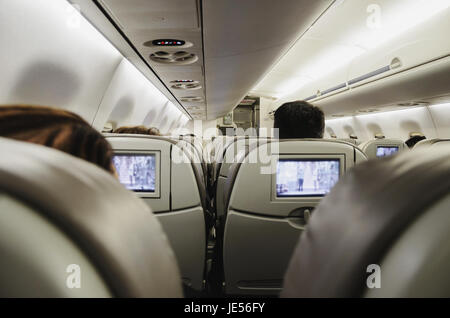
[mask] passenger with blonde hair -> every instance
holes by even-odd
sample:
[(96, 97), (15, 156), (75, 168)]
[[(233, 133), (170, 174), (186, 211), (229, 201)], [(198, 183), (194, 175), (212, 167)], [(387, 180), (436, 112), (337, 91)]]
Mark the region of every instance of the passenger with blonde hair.
[(111, 173), (115, 174), (115, 170), (112, 161), (113, 152), (111, 146), (103, 136), (88, 123), (79, 116), (71, 112), (65, 110), (42, 106), (20, 105), (7, 105), (5, 106), (0, 106), (0, 137), (10, 138), (21, 141), (29, 142), (57, 149), (95, 164)]

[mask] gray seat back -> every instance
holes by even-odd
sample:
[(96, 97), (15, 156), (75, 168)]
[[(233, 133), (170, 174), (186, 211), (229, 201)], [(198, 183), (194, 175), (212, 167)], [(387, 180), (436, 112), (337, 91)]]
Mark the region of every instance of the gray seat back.
[[(390, 154), (391, 152), (394, 153), (408, 150), (407, 146), (401, 139), (387, 138), (383, 138), (379, 139), (375, 139), (371, 140), (361, 143), (358, 147), (366, 154), (369, 159), (373, 159), (386, 156)], [(397, 152), (392, 152), (393, 150)]]
[[(436, 295), (437, 290), (446, 290), (446, 297), (450, 288), (447, 280), (442, 278), (448, 275), (449, 254), (448, 233), (449, 222), (448, 211), (448, 195), (450, 188), (450, 148), (437, 148), (433, 149), (418, 149), (395, 156), (362, 164), (351, 170), (319, 205), (306, 231), (302, 235), (292, 258), (284, 280), (284, 289), (282, 295), (286, 297), (360, 297), (366, 294), (370, 296), (389, 296)], [(381, 269), (381, 290), (368, 291), (368, 265), (379, 265)], [(439, 286), (428, 294), (430, 279), (432, 275)], [(425, 259), (433, 254), (436, 259)]]
[[(1, 269), (0, 295), (10, 297), (103, 297), (107, 296), (130, 297), (182, 297), (179, 272), (173, 252), (160, 224), (149, 208), (121, 185), (112, 175), (92, 164), (59, 151), (42, 146), (0, 138), (2, 153), (0, 157), (0, 237)], [(81, 270), (81, 288), (77, 290), (67, 287), (68, 271), (75, 270), (77, 265)], [(34, 279), (26, 279), (34, 275)]]
[(208, 171), (207, 166), (207, 161), (204, 160), (203, 147), (201, 139), (196, 137), (185, 136), (181, 136), (177, 138), (178, 137), (169, 138), (176, 142), (178, 146), (183, 148), (185, 151), (189, 152), (190, 157), (192, 157), (192, 162), (197, 166), (197, 170), (201, 171), (205, 185), (207, 182)]
[(165, 230), (178, 261), (183, 281), (186, 285), (197, 290), (202, 290), (204, 281), (207, 240), (208, 207), (204, 180), (200, 164), (195, 162), (192, 144), (186, 141), (176, 141), (165, 137), (142, 135), (114, 134), (106, 134), (107, 139), (113, 147), (115, 154), (127, 154), (136, 155), (150, 153), (156, 153), (158, 157), (156, 168), (157, 180), (155, 193), (135, 192), (153, 210)]
[(414, 148), (418, 148), (434, 146), (448, 146), (450, 143), (450, 139), (444, 139), (437, 138), (428, 140), (426, 139), (421, 141), (416, 144)]
[(361, 144), (361, 141), (357, 139), (353, 138), (341, 138), (337, 139), (337, 140), (351, 143), (357, 146)]
[(428, 208), (424, 214), (419, 216), (397, 240), (390, 248), (380, 263), (381, 274), (380, 278), (380, 288), (367, 289), (363, 297), (421, 297), (441, 297), (450, 298), (450, 285), (448, 281), (448, 269), (450, 265), (450, 233), (448, 229), (450, 225), (450, 194)]
[[(223, 247), (223, 260), (226, 291), (231, 294), (264, 294), (277, 295), (281, 289), (283, 276), (299, 236), (307, 226), (309, 215), (322, 198), (318, 196), (290, 197), (278, 197), (277, 192), (276, 175), (278, 159), (319, 160), (339, 160), (339, 174), (341, 175), (356, 164), (367, 159), (365, 155), (355, 146), (345, 142), (334, 141), (319, 139), (269, 141), (250, 150), (241, 160), (230, 168), (225, 191), (225, 200), (226, 214)], [(262, 158), (264, 153), (268, 154), (268, 158)]]
[(237, 158), (247, 155), (248, 151), (256, 146), (264, 144), (267, 142), (267, 138), (250, 137), (237, 137), (224, 148), (223, 158), (216, 165), (216, 174), (215, 199), (215, 204), (217, 216), (220, 220), (226, 213), (225, 206), (225, 190), (229, 171), (232, 165), (237, 162)]

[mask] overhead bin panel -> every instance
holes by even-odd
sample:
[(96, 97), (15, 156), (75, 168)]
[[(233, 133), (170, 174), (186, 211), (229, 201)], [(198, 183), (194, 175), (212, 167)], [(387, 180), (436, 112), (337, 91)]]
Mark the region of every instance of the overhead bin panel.
[(273, 66), (286, 51), (314, 22), (330, 5), (334, 1), (286, 0), (282, 1), (264, 0), (229, 0), (227, 1), (203, 1), (203, 29), (205, 56), (205, 69), (207, 81), (206, 96), (209, 109), (208, 118), (213, 119), (224, 115), (234, 108), (251, 89)]
[[(437, 68), (436, 63), (445, 68), (445, 60), (450, 52), (450, 44), (446, 31), (450, 29), (450, 2), (446, 0), (398, 0), (394, 1), (380, 0), (375, 3), (370, 0), (337, 1), (320, 18), (291, 48), (257, 86), (252, 89), (252, 93), (276, 98), (275, 107), (292, 100), (307, 100), (311, 102), (329, 106), (325, 111), (330, 115), (351, 115), (366, 107), (391, 106), (396, 103), (413, 102), (414, 106), (422, 99), (448, 95), (448, 89), (442, 89), (441, 83), (446, 82), (446, 74)], [(370, 83), (371, 89), (366, 87), (363, 95), (369, 98), (365, 100), (355, 99), (350, 100), (341, 96), (354, 97), (353, 90), (359, 89)], [(396, 80), (390, 78), (409, 71), (407, 78), (403, 75)], [(389, 81), (390, 85), (379, 84), (381, 79)], [(341, 108), (337, 107), (336, 100), (342, 100)], [(420, 81), (431, 78), (425, 86)], [(433, 69), (437, 72), (433, 79)], [(381, 93), (380, 88), (386, 89)]]
[(436, 97), (440, 97), (444, 100), (450, 100), (450, 93), (448, 84), (450, 81), (450, 56), (396, 74), (392, 76), (388, 76), (382, 79), (370, 82), (344, 92), (315, 102), (319, 106), (323, 109), (326, 115), (330, 116), (335, 114), (352, 115), (361, 110), (372, 108), (376, 110), (396, 105), (405, 108), (409, 107), (409, 101), (414, 108), (417, 102), (432, 100)]
[(348, 70), (348, 81), (350, 86), (358, 86), (371, 81), (400, 72), (449, 55), (450, 53), (450, 41), (448, 41), (448, 30), (450, 30), (450, 8), (436, 15), (429, 23), (418, 25), (410, 30), (402, 36), (394, 39), (375, 49), (371, 50), (355, 59)]
[[(348, 90), (335, 95), (331, 94), (311, 99), (323, 108), (327, 115), (347, 115), (356, 114), (364, 110), (377, 109), (395, 106), (404, 107), (421, 105), (440, 97), (444, 102), (450, 100), (450, 92), (448, 86), (450, 79), (450, 44), (446, 30), (450, 30), (450, 9), (446, 8), (425, 23), (415, 26), (402, 35), (390, 40), (358, 57), (346, 68), (340, 70), (343, 74), (347, 74), (347, 82)], [(303, 96), (307, 97), (314, 87), (323, 87), (323, 82), (334, 78), (330, 76), (326, 80), (311, 84)]]

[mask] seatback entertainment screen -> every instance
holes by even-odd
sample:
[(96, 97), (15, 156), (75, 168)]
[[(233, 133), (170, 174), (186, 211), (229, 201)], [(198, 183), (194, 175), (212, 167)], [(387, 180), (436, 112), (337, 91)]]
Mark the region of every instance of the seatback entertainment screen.
[(327, 194), (339, 179), (340, 173), (340, 159), (325, 160), (321, 159), (280, 159), (277, 164), (276, 183), (276, 191), (277, 197), (298, 197), (323, 196)]
[(377, 146), (377, 150), (376, 155), (378, 157), (383, 157), (390, 156), (398, 152), (399, 151), (399, 147), (395, 146)]
[(127, 189), (139, 192), (155, 192), (156, 168), (156, 161), (155, 154), (136, 155), (120, 154), (116, 154), (113, 158), (113, 162), (117, 172), (120, 181)]

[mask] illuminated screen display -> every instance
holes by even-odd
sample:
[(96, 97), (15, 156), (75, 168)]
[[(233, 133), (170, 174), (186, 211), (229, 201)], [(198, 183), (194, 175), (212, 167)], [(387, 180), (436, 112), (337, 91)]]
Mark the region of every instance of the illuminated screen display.
[(115, 155), (113, 158), (113, 162), (117, 172), (120, 181), (127, 189), (139, 192), (155, 192), (156, 168), (156, 159), (155, 154), (148, 154), (144, 155)]
[(399, 148), (400, 147), (392, 146), (378, 146), (377, 149), (376, 156), (379, 157), (383, 157), (390, 156), (398, 152)]
[(323, 196), (327, 194), (339, 179), (340, 173), (340, 160), (337, 159), (333, 160), (309, 159), (310, 160), (290, 159), (282, 159), (277, 162), (276, 185), (276, 193), (277, 197), (295, 197), (318, 196)]

